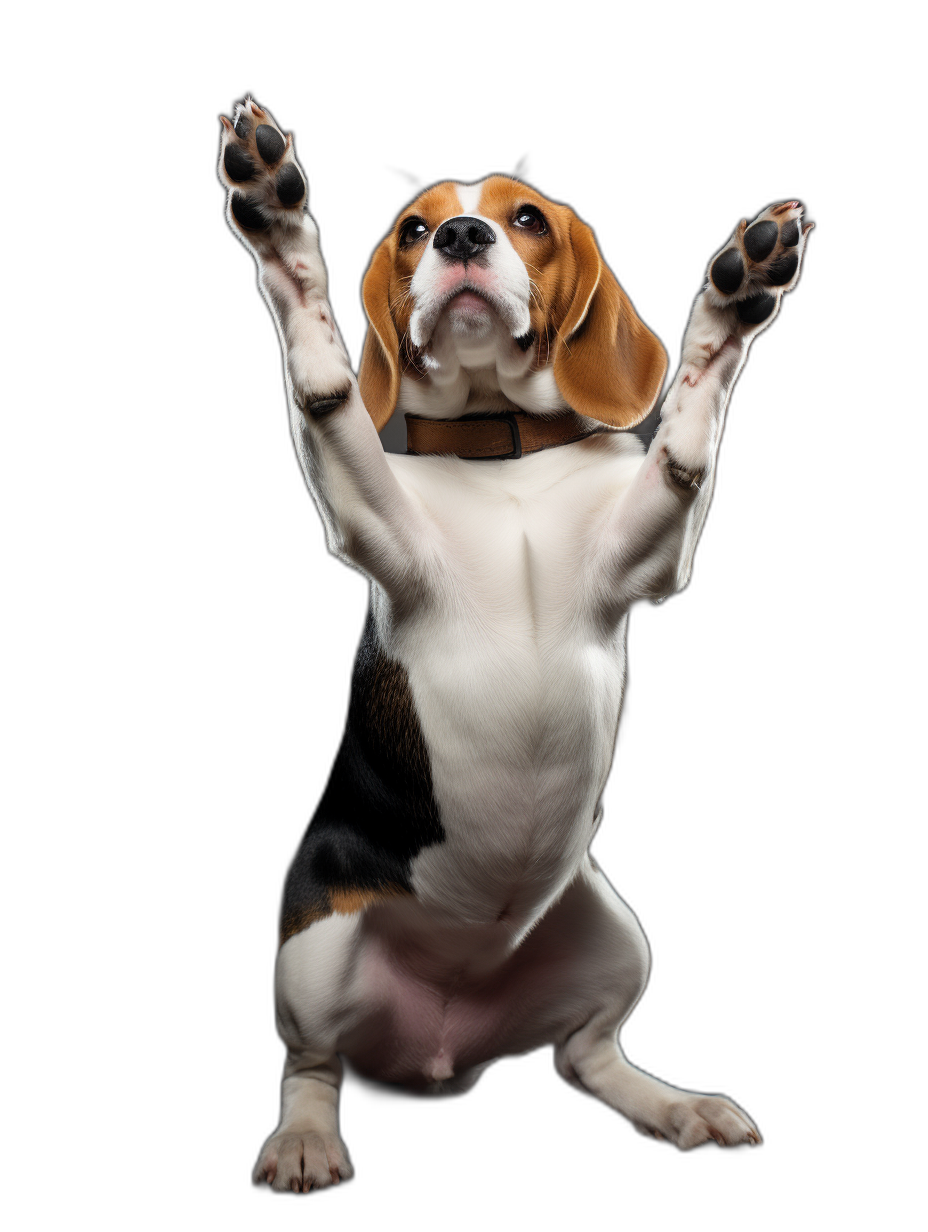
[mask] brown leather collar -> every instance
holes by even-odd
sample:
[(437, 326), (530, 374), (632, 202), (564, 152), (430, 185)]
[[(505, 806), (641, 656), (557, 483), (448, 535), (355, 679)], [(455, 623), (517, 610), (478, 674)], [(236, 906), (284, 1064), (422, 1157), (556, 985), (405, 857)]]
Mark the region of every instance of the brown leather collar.
[(542, 418), (519, 411), (484, 415), (452, 420), (435, 420), (407, 413), (405, 417), (407, 432), (407, 454), (454, 454), (461, 458), (492, 460), (514, 459), (555, 446), (571, 443), (605, 430), (602, 426), (591, 426), (571, 410), (550, 418)]

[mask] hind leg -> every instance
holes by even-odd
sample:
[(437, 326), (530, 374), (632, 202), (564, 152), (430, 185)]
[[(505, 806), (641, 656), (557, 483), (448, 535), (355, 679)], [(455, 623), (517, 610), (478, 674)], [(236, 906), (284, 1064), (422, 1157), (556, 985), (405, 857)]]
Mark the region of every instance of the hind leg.
[(576, 969), (589, 1015), (584, 1023), (556, 1044), (555, 1063), (559, 1073), (574, 1085), (602, 1100), (633, 1122), (638, 1129), (686, 1149), (712, 1139), (722, 1145), (761, 1142), (757, 1128), (745, 1112), (726, 1097), (682, 1090), (659, 1080), (630, 1064), (618, 1043), (619, 1029), (642, 993), (647, 977), (647, 943), (636, 918), (598, 870), (589, 869), (577, 881), (562, 903), (574, 913), (582, 913), (585, 955)]
[(605, 1009), (556, 1050), (557, 1069), (567, 1080), (616, 1109), (642, 1131), (686, 1149), (714, 1139), (721, 1146), (759, 1143), (761, 1138), (756, 1126), (744, 1111), (724, 1096), (689, 1091), (671, 1086), (635, 1067), (625, 1058), (617, 1039), (619, 1025), (613, 1012)]

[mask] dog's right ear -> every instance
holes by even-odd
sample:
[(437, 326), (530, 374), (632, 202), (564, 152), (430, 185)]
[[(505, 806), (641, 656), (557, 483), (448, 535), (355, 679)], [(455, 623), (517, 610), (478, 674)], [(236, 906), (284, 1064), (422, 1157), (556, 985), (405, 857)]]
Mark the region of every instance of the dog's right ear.
[(388, 236), (375, 251), (362, 283), (362, 298), (369, 324), (364, 344), (358, 376), (360, 392), (366, 408), (379, 432), (392, 416), (397, 404), (400, 386), (399, 341), (390, 306), (390, 290), (394, 267), (393, 240)]

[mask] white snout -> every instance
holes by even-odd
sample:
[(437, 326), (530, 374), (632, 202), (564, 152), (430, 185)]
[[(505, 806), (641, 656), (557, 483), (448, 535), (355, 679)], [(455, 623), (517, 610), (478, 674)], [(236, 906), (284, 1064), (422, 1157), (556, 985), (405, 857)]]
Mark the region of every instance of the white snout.
[(490, 219), (482, 219), (494, 228), (498, 240), (477, 260), (449, 262), (431, 243), (426, 248), (412, 281), (410, 290), (414, 306), (410, 321), (410, 340), (420, 351), (428, 346), (439, 319), (446, 310), (452, 327), (467, 333), (489, 328), (494, 311), (513, 338), (523, 337), (530, 330), (530, 279), (525, 266), (508, 239)]

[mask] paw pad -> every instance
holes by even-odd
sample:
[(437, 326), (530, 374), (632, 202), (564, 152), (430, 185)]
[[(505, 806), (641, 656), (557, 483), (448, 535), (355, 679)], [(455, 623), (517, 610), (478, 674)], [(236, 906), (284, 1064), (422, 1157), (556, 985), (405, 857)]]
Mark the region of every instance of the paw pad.
[(293, 206), (301, 200), (305, 191), (305, 184), (302, 176), (296, 165), (291, 163), (283, 167), (277, 175), (275, 184), (277, 195), (282, 204), (286, 206)]
[[(291, 140), (278, 129), (269, 114), (247, 98), (237, 109), (234, 125), (228, 118), (222, 117), (223, 139), (220, 169), (222, 180), (232, 189), (229, 204), (232, 220), (249, 233), (266, 233), (279, 224), (292, 225), (297, 219), (292, 211), (299, 207), (306, 194), (306, 181), (294, 158)], [(248, 185), (247, 191), (234, 191), (238, 185)]]
[(320, 418), (344, 405), (350, 395), (350, 389), (343, 392), (338, 392), (329, 397), (314, 400), (306, 405), (305, 410), (314, 418)]
[(716, 287), (724, 294), (734, 294), (739, 288), (743, 279), (745, 270), (744, 264), (740, 254), (736, 249), (729, 249), (721, 254), (714, 262), (711, 269), (711, 278)]
[(233, 193), (231, 200), (231, 210), (236, 220), (244, 229), (255, 232), (265, 231), (269, 229), (270, 223), (262, 213), (257, 203), (240, 193)]
[(770, 266), (767, 272), (767, 280), (770, 285), (778, 287), (785, 285), (792, 279), (798, 267), (799, 259), (795, 253), (780, 255)]
[(742, 301), (736, 305), (738, 315), (741, 321), (746, 324), (755, 325), (760, 324), (768, 318), (776, 305), (776, 297), (765, 292), (761, 292)]
[(770, 206), (749, 225), (742, 221), (724, 250), (712, 261), (709, 271), (710, 289), (730, 301), (745, 325), (759, 325), (768, 319), (776, 309), (779, 297), (772, 289), (789, 289), (799, 270), (804, 236), (813, 224), (801, 225), (802, 207), (798, 201), (788, 201)]
[(270, 165), (279, 161), (286, 149), (284, 137), (274, 128), (266, 124), (262, 124), (257, 127), (255, 134), (255, 140), (259, 154), (264, 162)]
[(227, 145), (224, 155), (224, 166), (229, 178), (237, 183), (246, 182), (254, 176), (255, 170), (255, 164), (252, 158), (238, 146)]
[(778, 236), (778, 224), (772, 220), (765, 220), (756, 223), (747, 229), (743, 238), (744, 247), (751, 260), (759, 262), (769, 256), (775, 246)]

